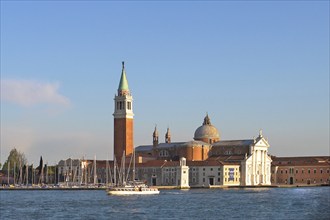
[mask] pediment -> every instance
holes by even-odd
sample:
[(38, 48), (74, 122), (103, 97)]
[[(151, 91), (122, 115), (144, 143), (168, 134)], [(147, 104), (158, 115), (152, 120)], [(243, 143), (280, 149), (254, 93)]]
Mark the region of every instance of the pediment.
[(269, 145), (266, 139), (262, 137), (262, 138), (259, 139), (255, 144), (255, 146), (268, 147), (269, 147)]

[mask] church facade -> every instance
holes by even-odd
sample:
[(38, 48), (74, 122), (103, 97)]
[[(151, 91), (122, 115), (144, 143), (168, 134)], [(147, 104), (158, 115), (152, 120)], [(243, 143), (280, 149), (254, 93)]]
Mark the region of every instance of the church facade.
[(134, 148), (136, 159), (136, 172), (139, 179), (145, 181), (151, 185), (172, 185), (187, 188), (190, 186), (214, 186), (237, 185), (248, 186), (271, 185), (271, 158), (268, 154), (269, 144), (260, 131), (257, 138), (240, 140), (221, 140), (219, 130), (211, 124), (210, 116), (206, 115), (201, 126), (196, 129), (193, 140), (178, 142), (172, 142), (170, 130), (169, 127), (166, 131), (164, 144), (159, 142), (159, 134), (156, 126), (152, 135), (152, 144), (133, 147), (133, 122), (134, 118), (133, 109), (133, 98), (130, 92), (123, 61), (121, 77), (117, 93), (115, 97), (114, 124), (114, 155), (117, 161), (124, 156), (128, 157), (132, 154)]

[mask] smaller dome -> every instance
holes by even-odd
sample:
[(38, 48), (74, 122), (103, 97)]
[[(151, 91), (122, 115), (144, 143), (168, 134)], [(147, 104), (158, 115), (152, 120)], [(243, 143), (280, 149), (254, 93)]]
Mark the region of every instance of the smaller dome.
[(218, 141), (220, 140), (220, 136), (218, 131), (217, 128), (212, 125), (208, 116), (207, 114), (206, 117), (204, 119), (203, 125), (197, 128), (194, 135), (194, 140), (200, 140), (205, 142), (209, 142), (210, 140), (213, 142)]

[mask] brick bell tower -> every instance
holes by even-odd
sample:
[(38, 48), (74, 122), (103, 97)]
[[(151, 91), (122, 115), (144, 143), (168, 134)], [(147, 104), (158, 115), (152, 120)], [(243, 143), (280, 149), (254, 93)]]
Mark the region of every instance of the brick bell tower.
[(113, 115), (114, 117), (114, 156), (116, 157), (117, 161), (121, 161), (122, 155), (125, 150), (125, 156), (132, 154), (133, 150), (133, 116), (134, 118), (133, 109), (133, 97), (131, 96), (126, 75), (125, 69), (124, 62), (122, 62), (122, 71), (117, 95), (115, 95), (114, 101), (115, 107)]

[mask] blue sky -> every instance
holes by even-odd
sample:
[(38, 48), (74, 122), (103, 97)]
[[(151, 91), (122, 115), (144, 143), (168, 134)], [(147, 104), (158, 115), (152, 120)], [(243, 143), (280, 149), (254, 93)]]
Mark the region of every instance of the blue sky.
[(162, 140), (169, 125), (173, 141), (188, 141), (193, 139), (195, 129), (201, 125), (207, 111), (213, 125), (217, 127), (223, 140), (253, 138), (262, 129), (270, 144), (270, 154), (281, 156), (329, 155), (329, 1), (248, 1), (171, 2), (97, 1), (46, 1), (1, 1), (1, 161), (3, 164), (13, 146), (25, 153), (29, 162), (37, 164), (40, 156), (50, 164), (69, 157), (82, 158), (111, 159), (113, 150), (113, 99), (119, 83), (122, 61), (126, 61), (126, 70), (130, 88), (134, 98), (135, 128), (135, 145), (152, 144), (152, 133), (156, 123)]

